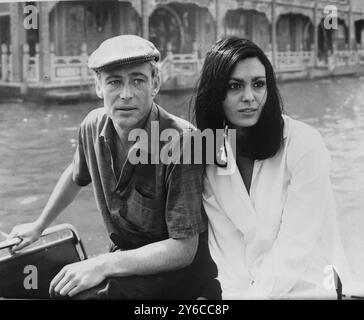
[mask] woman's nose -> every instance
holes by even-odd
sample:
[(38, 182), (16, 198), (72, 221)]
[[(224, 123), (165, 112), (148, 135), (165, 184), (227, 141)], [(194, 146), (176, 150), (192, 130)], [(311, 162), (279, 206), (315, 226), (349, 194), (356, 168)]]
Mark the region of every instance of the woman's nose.
[(250, 86), (246, 86), (244, 89), (243, 96), (243, 101), (250, 102), (254, 101), (255, 98), (253, 92), (252, 88)]

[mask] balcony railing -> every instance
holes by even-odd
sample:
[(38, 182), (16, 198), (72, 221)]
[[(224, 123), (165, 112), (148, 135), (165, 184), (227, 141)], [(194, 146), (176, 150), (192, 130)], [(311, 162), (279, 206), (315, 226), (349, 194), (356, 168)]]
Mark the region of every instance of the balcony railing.
[(56, 56), (54, 52), (54, 46), (55, 45), (51, 44), (51, 54), (50, 58), (51, 68), (51, 82), (54, 83), (67, 84), (76, 82), (77, 83), (87, 83), (91, 81), (93, 77), (92, 72), (88, 69), (87, 64), (88, 57), (87, 52), (87, 47), (84, 42), (81, 46), (81, 56)]
[[(294, 72), (306, 70), (310, 68), (319, 67), (326, 68), (332, 70), (339, 67), (343, 67), (359, 65), (364, 65), (364, 48), (358, 47), (357, 50), (336, 50), (332, 53), (327, 55), (327, 59), (323, 60), (315, 58), (313, 50), (309, 51), (293, 51), (289, 50), (276, 52), (275, 59), (275, 70), (282, 73), (287, 72)], [(52, 43), (50, 50), (50, 68), (49, 83), (62, 85), (73, 84), (88, 84), (92, 82), (93, 75), (87, 66), (87, 49), (84, 43), (81, 48), (81, 55), (75, 56), (57, 56), (54, 51), (54, 47)], [(203, 60), (198, 58), (197, 50), (190, 54), (175, 54), (169, 51), (166, 57), (160, 64), (162, 79), (162, 83), (166, 83), (171, 79), (180, 79), (186, 76), (186, 79), (192, 79), (200, 73), (203, 62)], [(30, 56), (28, 44), (23, 44), (23, 81), (35, 85), (39, 84), (42, 80), (40, 74), (40, 59), (39, 46), (36, 45), (34, 55)], [(13, 82), (12, 69), (13, 58), (9, 46), (2, 44), (0, 55), (0, 82)], [(269, 50), (265, 53), (272, 62), (273, 56), (272, 51)]]
[(198, 57), (198, 53), (195, 45), (194, 44), (195, 49), (193, 53), (189, 54), (179, 54), (181, 53), (176, 54), (172, 53), (171, 49), (169, 44), (166, 58), (161, 62), (160, 66), (162, 77), (162, 82), (165, 82), (175, 77), (180, 75), (187, 76), (193, 76), (197, 75), (200, 71), (201, 67), (201, 61)]

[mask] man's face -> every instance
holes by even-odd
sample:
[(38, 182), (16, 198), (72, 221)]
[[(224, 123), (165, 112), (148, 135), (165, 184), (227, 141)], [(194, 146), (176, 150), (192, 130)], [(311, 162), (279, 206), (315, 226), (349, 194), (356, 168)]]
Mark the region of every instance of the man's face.
[(99, 97), (103, 98), (106, 111), (113, 121), (114, 125), (120, 127), (121, 129), (138, 127), (143, 123), (149, 113), (154, 97), (158, 91), (160, 85), (158, 77), (152, 77), (152, 67), (150, 63), (146, 62), (141, 64), (125, 66), (106, 71), (101, 71), (98, 79), (96, 82), (96, 90)]

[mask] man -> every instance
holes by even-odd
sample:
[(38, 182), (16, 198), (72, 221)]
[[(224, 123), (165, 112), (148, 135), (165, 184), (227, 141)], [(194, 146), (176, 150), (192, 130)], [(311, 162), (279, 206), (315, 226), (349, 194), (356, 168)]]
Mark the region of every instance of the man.
[[(81, 124), (78, 137), (78, 145), (73, 162), (62, 174), (43, 212), (35, 222), (14, 227), (11, 237), (20, 237), (23, 241), (12, 250), (19, 250), (38, 239), (42, 232), (74, 199), (82, 187), (92, 182), (97, 203), (113, 245), (111, 252), (86, 260), (65, 266), (51, 282), (49, 293), (53, 296), (86, 299), (141, 299), (194, 298), (198, 296), (208, 273), (203, 268), (205, 257), (205, 242), (199, 242), (199, 236), (206, 228), (204, 219), (201, 214), (202, 166), (173, 163), (151, 163), (153, 143), (148, 144), (129, 141), (129, 133), (135, 129), (143, 129), (150, 137), (152, 121), (158, 121), (159, 130), (176, 129), (182, 138), (191, 127), (189, 123), (170, 114), (153, 102), (160, 87), (160, 80), (157, 64), (160, 54), (153, 44), (142, 38), (132, 35), (123, 35), (105, 40), (90, 56), (88, 66), (95, 71), (96, 94), (103, 99), (104, 107), (90, 112)], [(135, 164), (130, 161), (130, 155), (135, 153), (135, 149), (139, 154), (144, 152), (149, 161), (145, 164)], [(158, 141), (162, 147), (167, 143)]]

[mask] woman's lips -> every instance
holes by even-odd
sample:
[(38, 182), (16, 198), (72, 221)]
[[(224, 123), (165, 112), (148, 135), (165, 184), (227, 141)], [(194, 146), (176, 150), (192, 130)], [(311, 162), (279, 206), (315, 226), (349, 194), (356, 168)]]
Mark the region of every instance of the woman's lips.
[(248, 114), (255, 114), (253, 113), (257, 112), (258, 109), (250, 108), (244, 108), (246, 109), (242, 109), (238, 110), (239, 113)]

